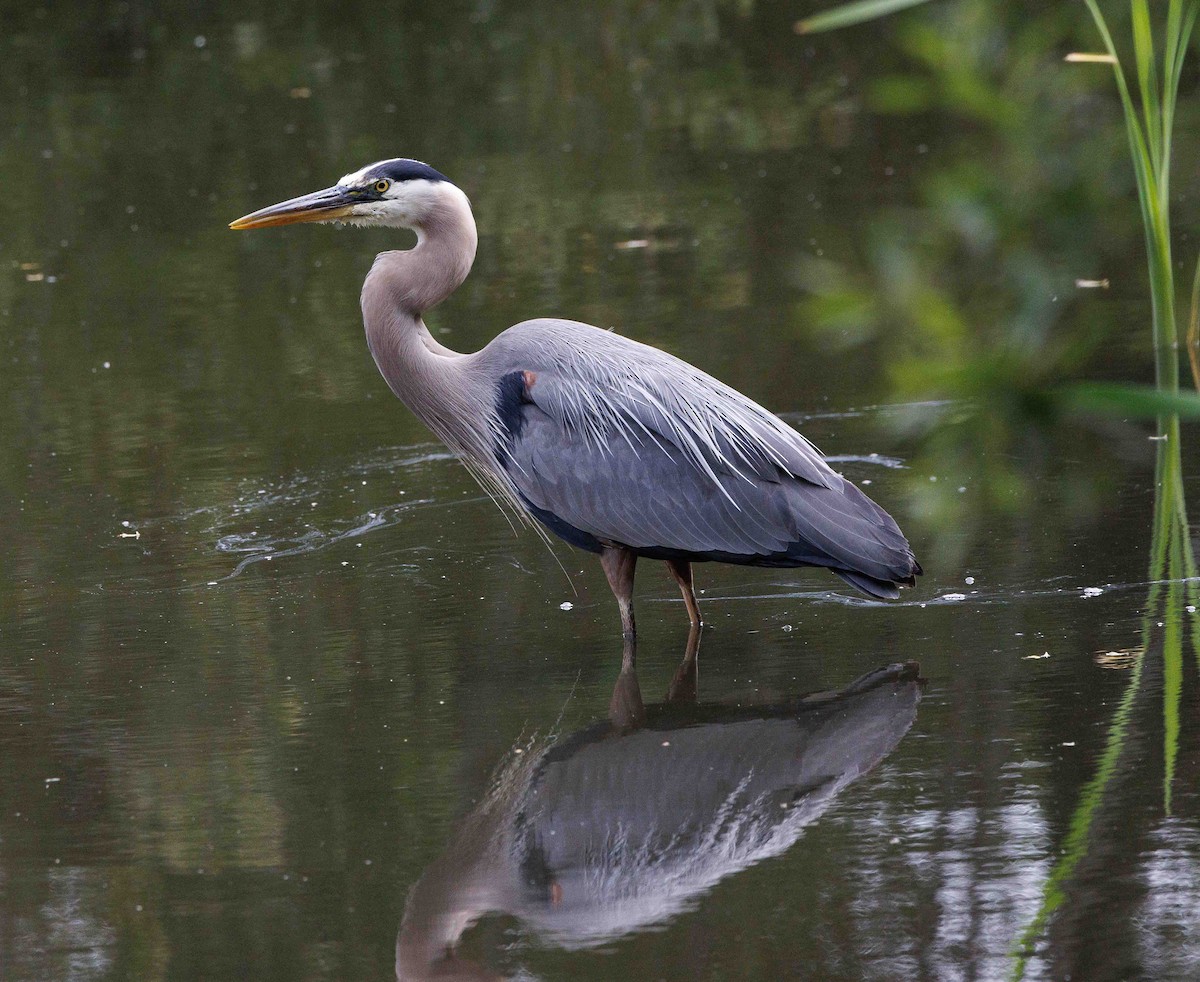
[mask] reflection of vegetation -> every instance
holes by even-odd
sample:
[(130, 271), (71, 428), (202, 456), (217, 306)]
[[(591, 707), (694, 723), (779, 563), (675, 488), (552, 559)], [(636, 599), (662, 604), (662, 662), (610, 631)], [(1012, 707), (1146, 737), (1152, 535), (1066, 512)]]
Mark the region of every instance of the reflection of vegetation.
[(1149, 592), (1143, 622), (1143, 647), (1109, 728), (1105, 749), (1093, 778), (1084, 789), (1075, 810), (1058, 860), (1045, 883), (1040, 907), (1016, 944), (1014, 978), (1022, 978), (1034, 945), (1066, 898), (1066, 885), (1088, 851), (1094, 819), (1123, 754), (1132, 711), (1146, 675), (1147, 662), (1157, 654), (1161, 655), (1163, 739), (1163, 809), (1171, 813), (1171, 794), (1179, 743), (1183, 672), (1185, 615), (1193, 624), (1192, 645), (1200, 658), (1200, 637), (1196, 632), (1194, 612), (1200, 603), (1200, 584), (1189, 534), (1184, 493), (1178, 417), (1166, 417), (1162, 423), (1156, 469), (1156, 493)]

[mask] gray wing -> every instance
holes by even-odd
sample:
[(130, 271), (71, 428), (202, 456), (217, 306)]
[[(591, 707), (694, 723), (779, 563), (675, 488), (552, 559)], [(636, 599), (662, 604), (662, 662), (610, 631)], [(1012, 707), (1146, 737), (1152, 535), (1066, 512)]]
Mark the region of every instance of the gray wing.
[(897, 524), (854, 485), (830, 469), (814, 446), (763, 407), (690, 365), (659, 350), (574, 322), (542, 320), (520, 324), (495, 339), (490, 354), (501, 379), (497, 403), (504, 443), (499, 458), (514, 486), (535, 516), (565, 538), (588, 549), (618, 543), (648, 556), (775, 566), (827, 566), (871, 594), (895, 596), (895, 582), (910, 582), (919, 569)]

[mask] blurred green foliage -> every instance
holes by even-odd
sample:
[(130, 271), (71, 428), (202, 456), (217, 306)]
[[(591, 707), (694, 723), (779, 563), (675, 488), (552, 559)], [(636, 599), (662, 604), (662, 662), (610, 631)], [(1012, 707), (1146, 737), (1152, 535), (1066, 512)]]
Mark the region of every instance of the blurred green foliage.
[[(880, 77), (868, 91), (875, 112), (910, 116), (934, 112), (958, 118), (975, 150), (916, 182), (916, 201), (877, 218), (855, 263), (811, 260), (801, 270), (814, 296), (807, 307), (812, 319), (842, 343), (883, 351), (895, 402), (927, 400), (934, 404), (900, 417), (899, 425), (925, 437), (925, 470), (965, 472), (977, 460), (985, 469), (983, 483), (996, 505), (1017, 503), (1030, 475), (1010, 462), (1044, 454), (1058, 434), (1078, 426), (1063, 414), (1070, 408), (1126, 419), (1147, 415), (1147, 396), (1135, 386), (1124, 391), (1115, 379), (1136, 383), (1152, 362), (1153, 347), (1167, 334), (1155, 327), (1160, 316), (1173, 323), (1174, 285), (1162, 282), (1161, 269), (1170, 269), (1169, 227), (1148, 226), (1154, 298), (1144, 316), (1146, 343), (1143, 359), (1112, 372), (1104, 350), (1114, 342), (1113, 301), (1142, 286), (1129, 269), (1112, 269), (1111, 244), (1080, 235), (1076, 216), (1112, 208), (1113, 178), (1112, 109), (1103, 105), (1094, 90), (1105, 66), (1063, 63), (1064, 54), (1090, 44), (1079, 36), (1081, 8), (1055, 4), (1032, 15), (1000, 4), (961, 2), (930, 6), (921, 17), (910, 15), (888, 20), (910, 61), (906, 71)], [(1168, 198), (1166, 170), (1158, 180), (1150, 159), (1169, 162), (1171, 131), (1147, 126), (1135, 168), (1142, 199), (1166, 222)], [(1164, 88), (1143, 91), (1143, 105), (1173, 108), (1183, 47), (1168, 35)], [(941, 493), (924, 496), (930, 514), (962, 521), (964, 504), (941, 485)], [(1111, 380), (1102, 388), (1064, 384), (1099, 374)], [(1176, 366), (1166, 368), (1164, 379), (1178, 379)]]

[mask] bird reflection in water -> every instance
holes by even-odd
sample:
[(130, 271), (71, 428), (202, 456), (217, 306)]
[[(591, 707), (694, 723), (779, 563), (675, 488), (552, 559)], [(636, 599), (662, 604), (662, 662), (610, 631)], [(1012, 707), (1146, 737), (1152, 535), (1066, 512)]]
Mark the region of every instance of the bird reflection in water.
[(685, 656), (662, 704), (643, 705), (629, 641), (607, 720), (565, 737), (518, 749), (498, 773), (492, 790), (468, 817), (442, 855), (429, 865), (410, 893), (396, 943), (397, 979), (498, 979), (503, 977), (456, 954), (457, 942), (472, 924), (488, 913), (511, 914), (544, 943), (567, 949), (585, 949), (662, 924), (689, 908), (722, 879), (787, 850), (845, 786), (877, 765), (898, 743), (914, 722), (922, 687), (916, 662), (890, 665), (863, 676), (844, 689), (767, 705), (705, 705), (696, 703), (696, 659), (700, 632), (692, 631)]

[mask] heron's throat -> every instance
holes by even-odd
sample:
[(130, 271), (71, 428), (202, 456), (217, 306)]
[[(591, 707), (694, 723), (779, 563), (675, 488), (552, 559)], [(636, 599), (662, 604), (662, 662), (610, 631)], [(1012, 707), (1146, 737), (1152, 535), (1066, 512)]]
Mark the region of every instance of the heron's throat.
[(364, 284), (362, 299), (365, 314), (371, 308), (398, 308), (416, 318), (450, 296), (466, 278), (472, 266), (477, 246), (477, 230), (468, 200), (461, 190), (449, 183), (435, 185), (436, 195), (429, 203), (428, 211), (416, 229), (418, 244), (410, 250), (380, 253)]

